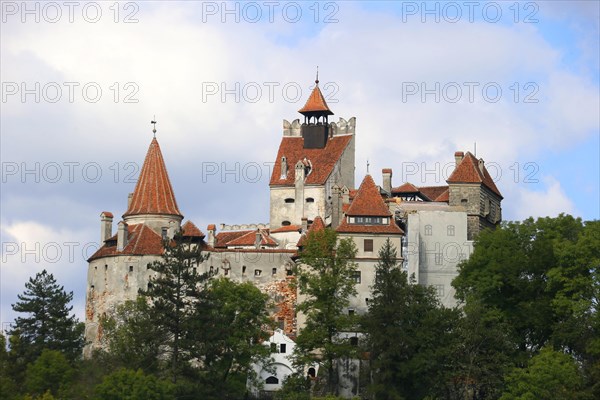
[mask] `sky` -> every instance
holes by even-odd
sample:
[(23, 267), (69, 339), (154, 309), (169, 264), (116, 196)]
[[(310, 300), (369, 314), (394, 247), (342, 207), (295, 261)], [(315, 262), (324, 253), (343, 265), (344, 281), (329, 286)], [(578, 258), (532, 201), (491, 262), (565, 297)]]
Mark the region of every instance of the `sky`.
[(505, 221), (570, 213), (587, 221), (600, 218), (599, 9), (598, 1), (472, 2), (371, 1), (177, 2), (40, 2), (2, 1), (0, 35), (0, 150), (2, 174), (0, 201), (1, 264), (0, 271), (0, 321), (4, 329), (16, 316), (11, 308), (29, 277), (46, 268), (74, 296), (73, 311), (83, 321), (88, 257), (98, 248), (101, 211), (115, 213), (114, 230), (127, 205), (153, 134), (150, 121), (156, 120), (157, 135), (181, 212), (204, 231), (208, 224), (269, 222), (269, 175), (282, 134), (282, 120), (294, 121), (314, 85), (317, 66), (321, 88), (334, 115), (329, 121), (356, 117), (356, 183), (368, 172), (381, 185), (381, 168), (393, 168), (393, 186), (408, 182), (418, 185), (443, 185), (452, 170), (455, 151), (470, 151), (483, 160), (504, 197), (502, 211)]

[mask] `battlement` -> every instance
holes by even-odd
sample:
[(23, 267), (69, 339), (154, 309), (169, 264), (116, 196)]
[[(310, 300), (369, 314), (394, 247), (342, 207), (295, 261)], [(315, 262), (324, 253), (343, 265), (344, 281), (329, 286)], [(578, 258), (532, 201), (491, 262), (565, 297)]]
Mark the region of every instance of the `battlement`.
[(269, 224), (262, 223), (250, 224), (235, 224), (231, 225), (222, 223), (220, 225), (220, 230), (223, 231), (233, 231), (248, 230), (265, 229), (269, 229)]
[[(331, 136), (348, 135), (352, 135), (355, 133), (356, 121), (356, 117), (353, 117), (348, 120), (340, 117), (338, 122), (329, 122), (329, 131)], [(299, 119), (294, 119), (291, 123), (284, 119), (283, 122), (283, 136), (290, 137), (301, 137), (302, 135), (301, 129), (302, 125)]]

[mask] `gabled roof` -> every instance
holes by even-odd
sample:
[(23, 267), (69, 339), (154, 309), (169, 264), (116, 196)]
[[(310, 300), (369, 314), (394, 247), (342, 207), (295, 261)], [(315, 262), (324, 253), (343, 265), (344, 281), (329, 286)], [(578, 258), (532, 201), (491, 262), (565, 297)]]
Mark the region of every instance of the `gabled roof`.
[(408, 182), (400, 186), (395, 188), (392, 188), (392, 193), (419, 193), (419, 188)]
[(313, 221), (313, 222), (307, 231), (303, 233), (297, 244), (298, 248), (304, 245), (305, 238), (306, 238), (309, 232), (313, 232), (320, 231), (325, 229), (325, 224), (321, 217), (317, 216)]
[(503, 198), (486, 168), (483, 166), (483, 173), (479, 167), (479, 161), (472, 153), (467, 152), (461, 162), (458, 164), (453, 172), (447, 180), (448, 183), (480, 183), (502, 198)]
[[(332, 172), (335, 165), (352, 139), (352, 135), (340, 135), (328, 139), (325, 147), (321, 149), (304, 149), (304, 138), (300, 137), (283, 137), (278, 152), (270, 182), (270, 186), (283, 185), (293, 186), (295, 181), (295, 164), (300, 160), (306, 159), (311, 162), (312, 167), (311, 171), (305, 179), (305, 184), (324, 184)], [(281, 178), (281, 163), (282, 157), (286, 157), (288, 167), (286, 177)]]
[(117, 234), (106, 240), (104, 245), (93, 254), (88, 260), (88, 262), (98, 258), (109, 256), (128, 255), (163, 255), (163, 244), (161, 236), (145, 224), (136, 224), (134, 225), (128, 225), (128, 240), (127, 244), (121, 252), (117, 251)]
[(150, 214), (161, 214), (183, 216), (178, 208), (177, 204), (160, 148), (156, 138), (153, 138), (149, 148), (142, 168), (129, 206), (124, 216)]
[(283, 226), (276, 229), (269, 230), (271, 234), (275, 233), (292, 232), (299, 232), (302, 228), (301, 226), (297, 225), (290, 225), (286, 226)]
[(318, 85), (318, 79), (315, 83), (315, 87), (312, 91), (304, 107), (299, 110), (300, 113), (305, 114), (310, 114), (317, 115), (315, 114), (328, 115), (333, 115), (333, 112), (330, 110)]
[(351, 204), (346, 214), (352, 216), (390, 216), (390, 212), (383, 199), (378, 188), (375, 184), (372, 177), (370, 175), (366, 175), (361, 184), (356, 195)]
[(206, 235), (198, 229), (196, 225), (192, 222), (191, 221), (187, 221), (182, 227), (183, 233), (184, 236), (193, 237), (198, 237), (202, 238)]
[(256, 242), (256, 233), (260, 231), (261, 239), (260, 246), (266, 246), (273, 247), (277, 246), (277, 242), (272, 238), (270, 236), (268, 230), (250, 230), (230, 232), (222, 232), (217, 235), (217, 243), (214, 247), (245, 246), (254, 246)]

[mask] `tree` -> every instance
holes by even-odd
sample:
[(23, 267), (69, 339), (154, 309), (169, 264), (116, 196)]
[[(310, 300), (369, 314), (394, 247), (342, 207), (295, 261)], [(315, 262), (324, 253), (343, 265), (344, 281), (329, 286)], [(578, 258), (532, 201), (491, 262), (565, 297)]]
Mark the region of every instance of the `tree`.
[(135, 301), (128, 301), (118, 306), (115, 311), (109, 317), (105, 317), (101, 324), (103, 328), (103, 340), (106, 351), (104, 355), (108, 358), (108, 362), (114, 365), (129, 368), (134, 370), (141, 369), (147, 373), (158, 372), (162, 346), (167, 340), (167, 336), (159, 321), (152, 318), (151, 309), (148, 299), (144, 296), (139, 296)]
[(175, 383), (181, 370), (190, 359), (189, 349), (191, 345), (189, 341), (191, 322), (205, 284), (210, 277), (210, 274), (199, 274), (196, 269), (208, 256), (203, 255), (200, 247), (193, 237), (185, 237), (180, 229), (172, 239), (165, 240), (162, 260), (151, 263), (149, 268), (159, 274), (151, 279), (150, 284), (147, 291), (140, 291), (141, 294), (151, 299), (152, 305), (152, 317), (166, 332), (167, 338), (164, 344), (168, 347), (170, 353), (171, 375)]
[(529, 365), (525, 368), (515, 368), (506, 378), (507, 384), (506, 391), (499, 400), (551, 400), (555, 399), (574, 400), (582, 398), (582, 391), (583, 381), (574, 359), (569, 355), (555, 351), (550, 348), (546, 347), (530, 360)]
[(169, 382), (158, 379), (151, 375), (145, 375), (142, 370), (120, 369), (105, 377), (102, 383), (96, 386), (96, 400), (168, 400), (175, 399), (173, 392), (173, 386)]
[(53, 350), (44, 349), (36, 361), (28, 365), (26, 373), (25, 384), (28, 393), (32, 395), (36, 395), (40, 396), (47, 392), (54, 396), (58, 394), (60, 390), (65, 388), (72, 378), (73, 370), (63, 353)]
[(4, 335), (0, 331), (0, 394), (2, 394), (3, 399), (11, 400), (15, 398), (17, 394), (17, 386), (12, 376), (11, 366), (10, 362), (9, 355), (6, 348), (6, 339)]
[(356, 294), (354, 275), (356, 265), (352, 260), (356, 255), (356, 247), (351, 239), (338, 240), (336, 232), (331, 229), (309, 231), (300, 257), (301, 265), (296, 271), (299, 293), (306, 298), (298, 305), (297, 310), (303, 313), (306, 317), (305, 327), (299, 332), (294, 356), (299, 367), (320, 362), (327, 373), (327, 393), (335, 393), (338, 388), (337, 375), (335, 365), (337, 359), (351, 356), (356, 347), (349, 345), (347, 340), (341, 338), (340, 334), (352, 330), (354, 323), (353, 317), (343, 314), (348, 305), (350, 297)]
[(69, 305), (73, 297), (73, 292), (66, 293), (63, 287), (58, 285), (53, 275), (44, 270), (25, 283), (26, 291), (18, 296), (19, 301), (12, 305), (13, 310), (19, 313), (27, 313), (26, 317), (18, 317), (10, 334), (18, 337), (24, 352), (21, 356), (28, 362), (35, 360), (45, 349), (57, 350), (64, 353), (71, 360), (80, 357), (84, 342), (83, 335), (84, 326), (76, 319), (75, 315), (69, 315), (72, 309)]
[(273, 323), (267, 308), (268, 297), (250, 282), (238, 283), (225, 278), (212, 280), (205, 291), (203, 300), (197, 304), (196, 323), (193, 331), (195, 347), (192, 352), (201, 363), (202, 374), (205, 379), (205, 386), (211, 386), (213, 391), (225, 397), (229, 396), (233, 398), (242, 397), (246, 390), (246, 385), (252, 371), (251, 364), (257, 362), (266, 365), (271, 350), (262, 344), (269, 338)]
[(368, 313), (363, 318), (361, 323), (366, 336), (366, 348), (370, 355), (372, 383), (368, 390), (378, 399), (421, 399), (433, 393), (441, 379), (444, 368), (448, 363), (452, 329), (456, 323), (457, 313), (441, 306), (432, 288), (426, 287), (409, 282), (407, 275), (398, 265), (397, 251), (388, 239), (380, 250)]

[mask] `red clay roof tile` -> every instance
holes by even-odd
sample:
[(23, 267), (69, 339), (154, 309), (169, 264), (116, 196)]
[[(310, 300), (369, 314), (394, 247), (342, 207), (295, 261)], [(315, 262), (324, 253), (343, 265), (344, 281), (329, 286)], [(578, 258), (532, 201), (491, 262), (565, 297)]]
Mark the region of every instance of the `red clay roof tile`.
[(153, 138), (149, 148), (129, 206), (124, 216), (146, 214), (162, 214), (182, 216), (181, 212), (179, 211), (160, 148), (156, 138)]
[(275, 233), (290, 232), (299, 231), (303, 228), (301, 226), (297, 225), (289, 225), (287, 226), (283, 226), (279, 228), (270, 230), (270, 233)]
[[(297, 161), (302, 160), (306, 157), (312, 164), (311, 172), (305, 179), (305, 184), (324, 184), (332, 172), (335, 165), (352, 139), (352, 135), (343, 135), (329, 138), (326, 145), (323, 149), (304, 149), (304, 139), (301, 137), (283, 137), (278, 152), (270, 182), (270, 186), (284, 185), (289, 186), (293, 186), (295, 181), (295, 165)], [(286, 157), (288, 164), (288, 169), (287, 176), (282, 179), (281, 174), (281, 161), (282, 157)]]
[(303, 233), (298, 242), (297, 245), (299, 247), (303, 246), (304, 244), (305, 239), (309, 232), (325, 230), (325, 224), (321, 217), (317, 216), (313, 221), (313, 222), (307, 231)]
[(303, 114), (307, 113), (309, 114), (313, 113), (317, 113), (329, 115), (333, 115), (333, 112), (330, 110), (318, 85), (318, 80), (315, 87), (312, 91), (305, 105), (298, 111)]
[(467, 152), (464, 157), (447, 180), (448, 183), (481, 183), (501, 198), (503, 198), (484, 165), (482, 173), (479, 167), (479, 161), (472, 153)]
[(103, 246), (94, 253), (88, 260), (89, 261), (99, 258), (108, 256), (129, 255), (163, 255), (163, 244), (161, 236), (157, 234), (154, 230), (143, 224), (128, 225), (128, 241), (123, 251), (117, 251), (116, 241), (117, 235), (108, 239)]
[(370, 175), (366, 175), (361, 184), (356, 195), (351, 204), (346, 214), (353, 216), (389, 216), (390, 212), (388, 208), (385, 204), (379, 190), (375, 184), (372, 177)]
[(433, 201), (440, 201), (436, 199), (444, 193), (448, 191), (448, 186), (421, 186), (423, 187), (419, 187), (420, 192), (426, 196), (428, 198)]
[(201, 237), (199, 238), (205, 237), (205, 234), (199, 230), (193, 222), (189, 221), (187, 221), (182, 227), (183, 232), (184, 236), (193, 237)]
[(342, 233), (356, 233), (393, 234), (401, 235), (404, 233), (402, 229), (397, 226), (391, 217), (389, 224), (385, 225), (373, 225), (351, 224), (347, 223), (347, 217), (345, 217), (343, 221), (340, 225), (336, 230), (337, 232)]
[(398, 187), (394, 188), (392, 188), (392, 192), (393, 194), (398, 193), (417, 193), (419, 192), (419, 188), (408, 182), (407, 182)]

